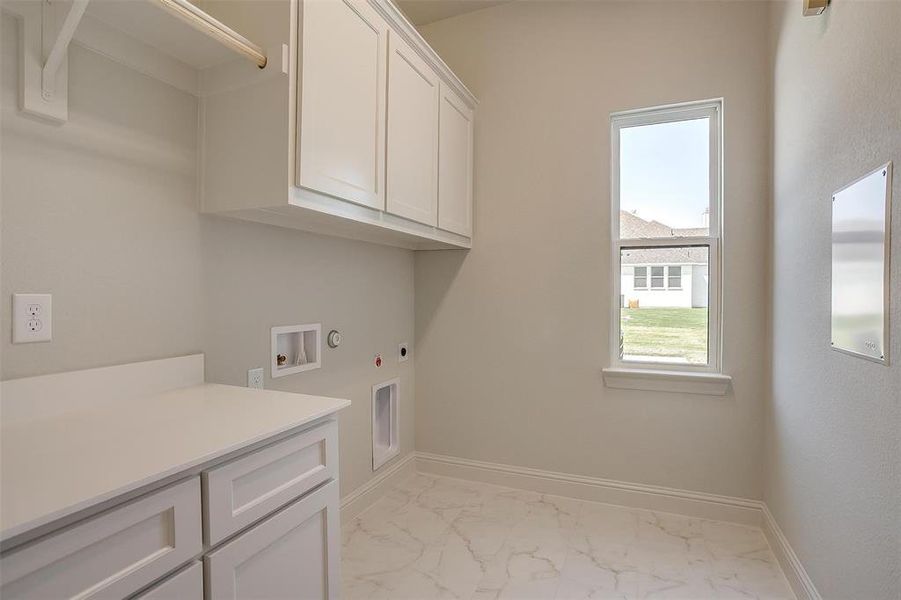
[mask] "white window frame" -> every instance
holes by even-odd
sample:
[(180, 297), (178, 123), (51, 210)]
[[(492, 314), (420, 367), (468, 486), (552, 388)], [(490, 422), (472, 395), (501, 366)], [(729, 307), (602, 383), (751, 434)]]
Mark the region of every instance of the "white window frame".
[[(611, 134), (611, 207), (612, 268), (613, 278), (612, 285), (610, 353), (612, 370), (676, 371), (710, 373), (720, 373), (722, 366), (721, 353), (722, 259), (722, 183), (723, 179), (722, 126), (723, 102), (722, 98), (612, 113), (610, 118)], [(658, 238), (641, 238), (624, 240), (620, 238), (620, 131), (624, 128), (696, 119), (709, 118), (710, 151), (709, 186), (709, 230), (707, 236), (693, 236)], [(708, 364), (697, 365), (663, 362), (623, 360), (620, 355), (621, 345), (621, 274), (621, 252), (625, 249), (680, 247), (687, 246), (708, 246)], [(650, 290), (650, 269), (647, 282)], [(669, 274), (665, 271), (665, 284)]]
[[(662, 291), (667, 289), (667, 265), (649, 265), (650, 272), (649, 279), (649, 290), (654, 291)], [(653, 285), (653, 279), (661, 279), (661, 285), (657, 286)], [(662, 269), (662, 275), (656, 275), (653, 274), (655, 269)]]
[[(632, 289), (642, 291), (649, 290), (649, 267), (646, 265), (633, 265), (632, 284)], [(644, 277), (645, 281), (645, 285), (640, 287), (635, 285), (635, 280), (637, 276), (635, 274), (635, 270), (639, 268), (645, 268), (645, 273)]]
[[(684, 275), (684, 267), (687, 265), (672, 265), (668, 264), (662, 265), (664, 267), (664, 287), (650, 287), (651, 271), (652, 267), (660, 267), (661, 265), (657, 264), (637, 264), (633, 266), (632, 280), (632, 289), (635, 291), (654, 291), (683, 290), (683, 285), (673, 287), (669, 285), (670, 269), (675, 268), (680, 268), (680, 283)], [(643, 287), (634, 285), (635, 278), (640, 276), (635, 275), (635, 269), (646, 268), (646, 273), (645, 277), (647, 284)]]
[[(666, 290), (683, 290), (684, 265), (666, 265)], [(672, 276), (669, 270), (679, 268), (679, 277), (680, 285), (673, 288), (670, 284), (670, 279)]]

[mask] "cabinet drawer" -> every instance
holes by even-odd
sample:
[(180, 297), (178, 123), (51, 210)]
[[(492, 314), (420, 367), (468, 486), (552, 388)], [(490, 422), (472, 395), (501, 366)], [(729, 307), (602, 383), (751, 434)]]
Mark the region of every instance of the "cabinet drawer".
[(203, 578), (202, 563), (195, 561), (191, 566), (166, 579), (149, 590), (137, 596), (131, 600), (203, 600)]
[(123, 598), (148, 585), (201, 552), (200, 484), (198, 477), (188, 480), (103, 513), (3, 556), (0, 560), (2, 583), (0, 594), (5, 600), (21, 599), (74, 598), (80, 599)]
[(206, 596), (207, 600), (241, 600), (278, 599), (317, 600), (338, 599), (340, 592), (340, 547), (338, 482), (332, 481), (273, 515), (238, 536), (204, 558), (207, 581)]
[(318, 485), (337, 476), (337, 422), (329, 421), (322, 425), (267, 446), (202, 474), (205, 501), (204, 522), (204, 539), (207, 544), (214, 545), (234, 533), (258, 520)]

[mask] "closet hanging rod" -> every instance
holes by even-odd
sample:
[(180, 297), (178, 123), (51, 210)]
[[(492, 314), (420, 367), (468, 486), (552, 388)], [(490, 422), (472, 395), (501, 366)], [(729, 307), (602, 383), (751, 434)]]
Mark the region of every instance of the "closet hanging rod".
[(262, 49), (219, 21), (204, 12), (186, 0), (153, 0), (163, 8), (186, 23), (198, 30), (214, 38), (226, 46), (250, 59), (262, 69), (267, 65), (267, 57)]

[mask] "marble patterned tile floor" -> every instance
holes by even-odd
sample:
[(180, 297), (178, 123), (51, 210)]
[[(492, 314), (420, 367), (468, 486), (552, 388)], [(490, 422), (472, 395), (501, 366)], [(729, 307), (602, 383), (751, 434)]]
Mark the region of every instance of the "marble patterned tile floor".
[(417, 473), (400, 484), (360, 516), (342, 525), (342, 597), (346, 600), (369, 599), (548, 599), (747, 599), (790, 599), (794, 597), (760, 529), (645, 510), (632, 509)]

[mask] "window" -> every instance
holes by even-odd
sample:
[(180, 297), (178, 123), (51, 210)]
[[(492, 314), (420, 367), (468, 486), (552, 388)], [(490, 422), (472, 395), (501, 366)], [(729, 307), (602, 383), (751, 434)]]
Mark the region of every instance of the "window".
[(681, 280), (682, 275), (681, 266), (668, 266), (668, 280), (667, 287), (670, 289), (681, 289), (682, 285)]
[(664, 267), (660, 266), (652, 266), (651, 269), (651, 288), (662, 289), (664, 286)]
[(634, 267), (633, 288), (638, 289), (645, 289), (648, 287), (647, 280), (647, 267)]
[(615, 367), (648, 368), (662, 370), (719, 371), (719, 316), (721, 181), (721, 101), (706, 101), (673, 106), (616, 113), (611, 116), (612, 172), (612, 222), (614, 290), (614, 301), (612, 357)]

